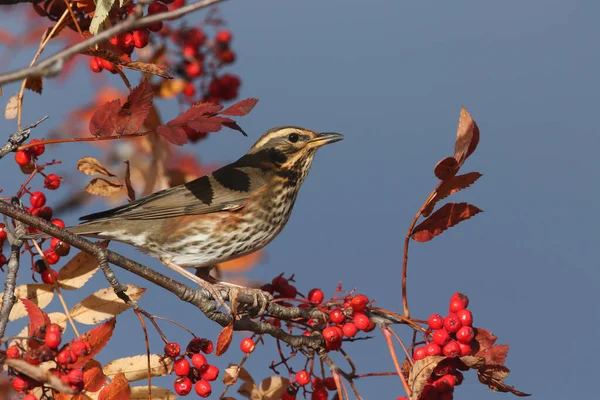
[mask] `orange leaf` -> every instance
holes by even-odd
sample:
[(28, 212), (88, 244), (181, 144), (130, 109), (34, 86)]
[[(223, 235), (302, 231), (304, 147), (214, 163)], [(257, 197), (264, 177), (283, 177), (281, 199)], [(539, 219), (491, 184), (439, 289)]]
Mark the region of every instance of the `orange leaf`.
[(218, 264), (218, 268), (222, 271), (244, 271), (249, 269), (253, 267), (264, 258), (264, 252), (261, 250), (259, 250), (244, 256), (236, 258), (235, 259)]
[(219, 335), (217, 341), (216, 350), (215, 355), (219, 356), (225, 353), (230, 345), (232, 340), (233, 331), (234, 325), (234, 319), (232, 319), (229, 325), (224, 328)]
[(116, 322), (116, 318), (113, 317), (102, 324), (81, 335), (79, 339), (84, 341), (90, 344), (91, 348), (90, 354), (78, 358), (78, 360), (73, 364), (69, 366), (72, 368), (78, 368), (84, 365), (102, 350), (102, 349), (108, 342), (112, 336)]
[(30, 90), (39, 94), (42, 94), (43, 87), (42, 78), (40, 77), (30, 77), (26, 79), (25, 86), (26, 89)]
[(118, 373), (112, 380), (100, 393), (97, 400), (129, 400), (131, 393), (131, 389), (128, 381), (123, 373)]
[(425, 242), (440, 234), (447, 229), (454, 226), (464, 220), (468, 219), (483, 211), (472, 205), (465, 203), (448, 203), (435, 212), (428, 218), (416, 227), (413, 229), (412, 238), (419, 242)]
[(455, 176), (458, 171), (460, 166), (454, 157), (448, 157), (439, 161), (434, 168), (434, 174), (438, 179), (442, 180), (446, 180), (450, 179)]
[(459, 165), (462, 165), (467, 158), (474, 152), (478, 144), (480, 136), (479, 129), (477, 125), (468, 112), (463, 106), (461, 109), (457, 131), (457, 138), (455, 144), (455, 152), (454, 157), (457, 161)]
[(444, 180), (439, 187), (434, 195), (427, 204), (422, 213), (425, 218), (432, 212), (437, 202), (463, 189), (467, 188), (481, 177), (482, 174), (475, 172), (455, 176), (447, 180)]
[[(32, 337), (40, 335), (41, 331), (46, 325), (50, 324), (50, 320), (47, 314), (40, 309), (35, 303), (30, 300), (26, 298), (20, 298), (28, 314), (29, 318), (29, 326), (28, 335)], [(40, 347), (42, 343), (41, 343), (36, 340), (29, 340), (29, 348), (36, 348)]]
[(98, 361), (92, 359), (85, 364), (83, 368), (83, 374), (84, 390), (91, 392), (96, 392), (100, 390), (103, 386), (107, 379), (107, 378), (103, 371), (102, 366)]

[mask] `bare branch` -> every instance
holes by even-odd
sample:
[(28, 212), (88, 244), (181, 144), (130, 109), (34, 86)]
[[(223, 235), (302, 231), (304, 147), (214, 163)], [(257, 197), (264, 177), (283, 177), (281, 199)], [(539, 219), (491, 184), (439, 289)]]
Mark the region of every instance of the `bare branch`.
[(128, 31), (159, 21), (179, 18), (189, 13), (225, 1), (223, 0), (203, 0), (175, 10), (147, 16), (143, 18), (138, 18), (134, 15), (130, 15), (127, 19), (103, 31), (92, 37), (56, 53), (37, 64), (30, 67), (17, 70), (0, 75), (0, 85), (17, 81), (30, 77), (40, 76), (43, 77), (51, 77), (57, 75), (62, 69), (66, 61), (82, 51), (108, 40), (113, 36)]

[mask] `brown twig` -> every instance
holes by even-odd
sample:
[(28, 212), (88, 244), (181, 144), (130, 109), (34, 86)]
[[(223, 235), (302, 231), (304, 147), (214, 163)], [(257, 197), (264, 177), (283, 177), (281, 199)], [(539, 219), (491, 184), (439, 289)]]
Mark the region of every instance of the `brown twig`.
[(382, 324), (381, 329), (388, 346), (394, 365), (401, 380), (408, 397), (411, 397), (412, 392), (405, 378), (395, 352), (392, 339), (392, 336), (388, 327)]
[(114, 140), (142, 137), (154, 132), (154, 130), (150, 131), (134, 133), (126, 135), (106, 136), (102, 136), (82, 138), (70, 138), (60, 139), (46, 140), (42, 140), (38, 142), (20, 146), (17, 150), (23, 150), (39, 145), (44, 145), (65, 143), (84, 142)]
[(131, 30), (156, 22), (169, 19), (175, 19), (192, 12), (225, 1), (223, 0), (203, 0), (168, 12), (151, 15), (141, 18), (137, 18), (133, 14), (121, 22), (105, 30), (90, 38), (58, 52), (35, 65), (6, 73), (0, 75), (0, 85), (9, 83), (36, 76), (47, 77), (51, 77), (57, 75), (62, 69), (66, 61), (82, 51), (108, 40), (113, 36)]

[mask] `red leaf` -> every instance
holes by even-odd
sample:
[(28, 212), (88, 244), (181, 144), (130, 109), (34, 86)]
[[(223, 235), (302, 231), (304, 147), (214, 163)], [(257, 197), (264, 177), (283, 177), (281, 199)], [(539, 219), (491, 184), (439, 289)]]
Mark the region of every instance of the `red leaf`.
[(443, 181), (450, 179), (455, 176), (458, 171), (460, 166), (454, 157), (446, 157), (438, 162), (434, 168), (434, 175), (439, 179)]
[(90, 354), (78, 358), (78, 359), (75, 363), (70, 365), (71, 368), (79, 368), (84, 365), (102, 350), (102, 349), (109, 341), (113, 333), (117, 318), (113, 317), (102, 324), (93, 328), (89, 331), (78, 338), (90, 344), (91, 348)]
[(467, 158), (474, 152), (478, 144), (480, 136), (479, 129), (477, 125), (468, 112), (463, 106), (461, 109), (457, 131), (457, 138), (455, 144), (455, 152), (454, 157), (457, 161), (459, 165), (462, 165)]
[(440, 234), (449, 228), (483, 211), (472, 205), (465, 203), (448, 203), (435, 212), (428, 218), (416, 227), (413, 229), (412, 238), (419, 242), (425, 242)]
[(83, 374), (84, 390), (91, 392), (96, 392), (100, 390), (103, 386), (107, 379), (106, 375), (103, 372), (101, 364), (93, 359), (88, 361), (83, 368)]
[(481, 177), (482, 174), (475, 172), (455, 176), (442, 182), (433, 197), (429, 201), (421, 213), (425, 218), (432, 212), (437, 202), (463, 189), (467, 188)]
[(482, 328), (476, 328), (476, 335), (474, 339), (478, 346), (479, 352), (484, 351), (492, 347), (498, 338), (498, 337), (492, 334), (489, 330)]
[(232, 116), (244, 116), (248, 114), (254, 107), (257, 103), (259, 99), (251, 98), (247, 98), (249, 99), (242, 100), (232, 105), (226, 109), (220, 112), (221, 115)]
[(168, 141), (176, 145), (180, 146), (188, 142), (187, 137), (185, 130), (180, 126), (176, 126), (162, 125), (157, 128), (156, 132), (162, 136)]
[(479, 354), (485, 358), (487, 365), (503, 365), (506, 360), (507, 354), (508, 356), (509, 346), (505, 344), (503, 345), (497, 345), (493, 346), (485, 351), (484, 354)]
[(233, 331), (234, 327), (233, 318), (231, 323), (222, 330), (218, 337), (217, 342), (215, 354), (219, 356), (225, 353), (228, 349), (231, 343), (232, 339)]
[[(26, 298), (20, 298), (28, 314), (29, 318), (29, 325), (28, 336), (33, 337), (40, 336), (42, 329), (46, 326), (51, 323), (49, 318), (47, 314), (40, 309), (35, 303), (30, 300)], [(30, 348), (37, 349), (43, 344), (36, 340), (29, 340), (28, 344)]]
[(89, 124), (89, 129), (91, 134), (97, 136), (112, 136), (117, 128), (117, 117), (121, 108), (120, 99), (115, 99), (104, 104), (94, 112)]
[(98, 400), (128, 400), (131, 396), (131, 389), (129, 383), (124, 374), (120, 372), (114, 376), (110, 383), (99, 393)]
[(120, 110), (119, 114), (117, 130), (119, 134), (126, 135), (137, 132), (150, 112), (152, 105), (153, 91), (152, 87), (148, 84), (147, 80), (143, 79), (139, 85), (131, 91), (125, 103)]

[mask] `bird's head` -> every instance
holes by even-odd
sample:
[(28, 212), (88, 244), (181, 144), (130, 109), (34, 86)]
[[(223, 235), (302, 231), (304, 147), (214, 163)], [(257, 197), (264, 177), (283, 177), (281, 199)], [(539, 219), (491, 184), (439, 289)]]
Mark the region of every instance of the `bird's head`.
[(272, 128), (261, 136), (248, 152), (248, 154), (260, 154), (265, 157), (277, 167), (284, 169), (308, 169), (311, 163), (317, 149), (324, 145), (342, 140), (343, 136), (337, 133), (319, 133), (303, 128), (290, 126)]

